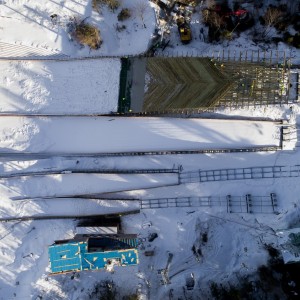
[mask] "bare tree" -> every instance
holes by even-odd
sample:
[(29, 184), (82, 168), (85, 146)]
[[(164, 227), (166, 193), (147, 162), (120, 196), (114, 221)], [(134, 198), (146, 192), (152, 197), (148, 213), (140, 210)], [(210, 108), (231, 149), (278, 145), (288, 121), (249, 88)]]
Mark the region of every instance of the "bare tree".
[(271, 27), (275, 26), (280, 20), (280, 17), (283, 16), (283, 12), (277, 7), (269, 6), (264, 16), (265, 25), (265, 29), (262, 35), (264, 37), (265, 37), (269, 34)]
[(92, 0), (92, 8), (99, 13), (100, 13), (100, 9), (99, 6), (103, 5), (107, 5), (109, 9), (113, 12), (118, 9), (120, 5), (120, 1), (118, 0)]
[(215, 0), (206, 0), (206, 5), (208, 9), (213, 9), (214, 8), (216, 4)]
[(203, 17), (204, 23), (209, 25), (217, 30), (219, 30), (225, 23), (225, 22), (222, 16), (220, 16), (217, 12), (206, 9), (204, 10), (203, 11)]
[(279, 20), (279, 19), (283, 14), (283, 12), (277, 7), (268, 7), (268, 8), (265, 15), (264, 14), (264, 19), (265, 21), (267, 26), (274, 26)]
[(137, 15), (141, 20), (144, 27), (145, 28), (146, 28), (145, 21), (145, 15), (149, 7), (148, 1), (142, 0), (138, 0), (136, 3), (135, 10)]

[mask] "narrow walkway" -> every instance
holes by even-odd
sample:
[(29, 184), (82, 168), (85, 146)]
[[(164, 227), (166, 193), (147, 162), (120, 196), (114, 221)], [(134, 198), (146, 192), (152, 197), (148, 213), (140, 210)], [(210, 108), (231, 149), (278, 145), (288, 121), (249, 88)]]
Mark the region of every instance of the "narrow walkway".
[(145, 85), (146, 63), (146, 59), (141, 57), (135, 59), (131, 59), (132, 63), (132, 67), (131, 69), (132, 75), (131, 94), (131, 98), (130, 111), (134, 113), (137, 113), (143, 111), (143, 107), (144, 93)]

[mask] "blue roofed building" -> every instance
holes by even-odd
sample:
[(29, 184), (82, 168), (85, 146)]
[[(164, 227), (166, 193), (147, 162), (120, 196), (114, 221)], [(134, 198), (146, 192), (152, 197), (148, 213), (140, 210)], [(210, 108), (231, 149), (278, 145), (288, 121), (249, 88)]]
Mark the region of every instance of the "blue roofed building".
[(76, 272), (86, 270), (94, 270), (109, 269), (113, 266), (128, 266), (137, 265), (139, 262), (137, 247), (138, 243), (136, 235), (93, 235), (89, 236), (83, 235), (76, 235), (74, 239), (70, 240), (57, 241), (52, 245), (48, 249), (50, 265), (50, 272), (53, 274), (71, 272)]

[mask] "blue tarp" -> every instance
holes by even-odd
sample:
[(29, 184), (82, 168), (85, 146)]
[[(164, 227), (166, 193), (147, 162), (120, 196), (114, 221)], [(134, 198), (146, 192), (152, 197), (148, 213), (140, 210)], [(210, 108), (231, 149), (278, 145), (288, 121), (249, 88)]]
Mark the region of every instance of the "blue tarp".
[[(48, 252), (49, 252), (49, 256), (51, 273), (55, 273), (72, 271), (91, 270), (103, 269), (108, 263), (109, 265), (111, 259), (116, 259), (120, 261), (120, 265), (124, 266), (129, 265), (134, 265), (138, 264), (138, 253), (136, 248), (132, 249), (121, 249), (109, 251), (102, 251), (88, 252), (88, 242), (68, 242), (70, 243), (55, 244), (49, 247)], [(136, 247), (137, 243), (136, 239), (132, 239), (128, 244), (131, 246)]]

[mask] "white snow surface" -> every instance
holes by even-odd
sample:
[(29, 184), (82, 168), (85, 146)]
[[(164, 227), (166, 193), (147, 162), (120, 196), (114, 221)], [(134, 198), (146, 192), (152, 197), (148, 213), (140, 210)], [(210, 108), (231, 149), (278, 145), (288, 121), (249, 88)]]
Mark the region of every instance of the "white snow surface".
[[(80, 277), (73, 280), (67, 275), (48, 277), (48, 266), (47, 247), (55, 240), (71, 238), (75, 235), (76, 222), (60, 220), (54, 221), (38, 221), (19, 223), (2, 223), (0, 246), (2, 251), (0, 255), (0, 263), (4, 271), (1, 273), (0, 284), (3, 290), (2, 299), (12, 299), (15, 292), (17, 300), (25, 296), (29, 299), (42, 294), (49, 299), (83, 299), (98, 280), (112, 279), (121, 287), (125, 294), (133, 291), (137, 288), (138, 282), (142, 284), (146, 299), (158, 298), (163, 299), (168, 296), (169, 289), (173, 288), (175, 293), (180, 295), (186, 276), (192, 272), (196, 275), (196, 289), (205, 295), (205, 285), (208, 280), (222, 281), (233, 276), (234, 272), (244, 275), (255, 271), (258, 266), (266, 262), (267, 255), (261, 244), (261, 240), (265, 242), (276, 242), (274, 235), (270, 234), (269, 226), (275, 229), (286, 228), (297, 216), (298, 195), (300, 191), (297, 178), (276, 178), (272, 179), (202, 183), (198, 183), (129, 192), (122, 195), (148, 199), (164, 197), (199, 196), (242, 195), (249, 193), (256, 195), (267, 195), (272, 192), (278, 194), (280, 215), (252, 214), (227, 214), (221, 208), (191, 208), (144, 210), (141, 214), (126, 217), (122, 222), (126, 233), (139, 233), (140, 238), (147, 238), (149, 233), (158, 232), (158, 238), (152, 243), (145, 241), (142, 246), (147, 250), (156, 249), (154, 258), (145, 257), (140, 249), (140, 266), (129, 269), (117, 269), (113, 275), (104, 272), (80, 273)], [(111, 168), (155, 168), (171, 167), (175, 164), (182, 164), (185, 170), (211, 169), (256, 166), (281, 165), (293, 165), (299, 162), (299, 152), (276, 152), (274, 153), (251, 153), (166, 156), (131, 158), (75, 158), (66, 160), (56, 159), (48, 159), (33, 161), (6, 161), (1, 164), (1, 172), (13, 172), (32, 171), (40, 169), (64, 169), (68, 167)], [(44, 193), (45, 185), (25, 184), (29, 180), (9, 179), (1, 181), (1, 217), (28, 215), (75, 215), (80, 214), (84, 215), (107, 212), (119, 212), (137, 208), (137, 204), (126, 201), (89, 200), (85, 199), (55, 199), (32, 201), (13, 201), (8, 198), (22, 187), (33, 193)], [(174, 256), (170, 269), (171, 285), (167, 288), (160, 286), (156, 271), (165, 267), (169, 250)], [(208, 243), (202, 247), (203, 259), (198, 263), (190, 250), (193, 244), (199, 245), (202, 232), (208, 232)], [(83, 182), (74, 181), (74, 191), (79, 189)], [(52, 181), (47, 183), (51, 191), (53, 186)], [(142, 187), (142, 179), (135, 182)], [(147, 281), (151, 282), (151, 288), (147, 288)], [(82, 291), (74, 286), (85, 288)], [(119, 186), (120, 182), (115, 181), (115, 185)], [(127, 285), (128, 278), (132, 284)], [(33, 183), (36, 179), (28, 179)]]
[[(74, 0), (55, 1), (47, 0), (43, 1), (35, 0), (6, 0), (0, 2), (0, 17), (1, 21), (0, 38), (0, 56), (10, 57), (60, 55), (66, 55), (75, 57), (82, 56), (110, 55), (138, 54), (147, 50), (148, 44), (155, 27), (155, 15), (149, 1), (143, 0), (121, 0), (121, 6), (114, 12), (110, 11), (106, 6), (101, 7), (98, 11), (92, 9), (92, 0)], [(99, 29), (103, 42), (100, 49), (91, 51), (88, 47), (82, 47), (70, 38), (68, 31), (68, 24), (75, 19), (79, 22), (83, 20), (88, 23), (94, 25)], [(131, 12), (131, 17), (127, 20), (123, 22), (119, 22), (117, 17), (122, 8), (129, 8)], [(57, 21), (52, 23), (50, 15), (57, 14)], [(116, 28), (125, 25), (124, 30), (118, 31)], [(13, 50), (8, 45), (14, 45)], [(25, 45), (30, 48), (24, 48)]]
[[(168, 299), (172, 289), (175, 298), (184, 298), (183, 291), (185, 279), (192, 271), (195, 276), (195, 292), (208, 300), (207, 287), (208, 281), (225, 282), (252, 273), (269, 259), (262, 243), (278, 244), (274, 231), (298, 226), (300, 185), (299, 178), (276, 178), (183, 184), (176, 186), (161, 186), (174, 183), (174, 175), (59, 174), (46, 176), (0, 179), (0, 218), (37, 215), (84, 215), (121, 212), (139, 208), (139, 203), (132, 201), (66, 198), (58, 199), (15, 200), (11, 198), (68, 195), (72, 193), (105, 193), (129, 189), (135, 190), (114, 194), (101, 195), (105, 197), (131, 197), (145, 199), (168, 197), (246, 195), (266, 196), (275, 192), (278, 198), (278, 214), (228, 214), (222, 207), (179, 208), (144, 210), (139, 214), (122, 217), (123, 230), (127, 233), (137, 233), (141, 240), (139, 265), (135, 267), (117, 268), (114, 273), (98, 272), (82, 272), (71, 278), (72, 274), (49, 276), (48, 248), (55, 240), (70, 239), (75, 235), (77, 222), (73, 220), (62, 220), (11, 222), (0, 223), (0, 300), (55, 299), (78, 300), (88, 299), (96, 283), (109, 279), (115, 282), (120, 291), (119, 298), (139, 291), (143, 299)], [(135, 118), (30, 118), (1, 116), (0, 121), (0, 146), (2, 152), (18, 151), (79, 153), (83, 151), (96, 153), (108, 152), (212, 148), (279, 145), (279, 126), (274, 122), (187, 119)], [(58, 58), (91, 56), (140, 54), (146, 51), (156, 22), (153, 10), (147, 0), (123, 0), (119, 9), (114, 13), (104, 7), (98, 12), (92, 10), (92, 0), (0, 0), (0, 57), (42, 57), (54, 55)], [(82, 61), (0, 61), (0, 111), (16, 113), (85, 114), (116, 111), (120, 64), (116, 59)], [(300, 164), (298, 134), (296, 129), (295, 150), (271, 152), (129, 157), (52, 157), (30, 160), (20, 156), (18, 160), (0, 156), (0, 175), (49, 170), (61, 172), (70, 169), (82, 170), (117, 169), (173, 168), (181, 165), (185, 171), (268, 166), (291, 166)], [(188, 45), (180, 45), (176, 26), (171, 28), (171, 42), (165, 51), (172, 55), (210, 52), (215, 51), (275, 50), (277, 46), (250, 43), (246, 31), (237, 39), (214, 45), (201, 41), (198, 34), (203, 25), (193, 16), (192, 27), (194, 40)], [(300, 122), (299, 104), (286, 106), (253, 107), (233, 110), (226, 109), (217, 111), (222, 115), (269, 118), (275, 120), (287, 118), (292, 125)], [(99, 50), (90, 50), (75, 43), (67, 33), (67, 24), (74, 18), (86, 21), (99, 27), (104, 42)], [(165, 267), (169, 251), (174, 255), (169, 271), (170, 285), (161, 287), (157, 271)], [(132, 17), (124, 23), (126, 30), (117, 32), (117, 15), (124, 6), (132, 9)], [(300, 63), (300, 51), (280, 43), (277, 48), (293, 58), (292, 63)], [(203, 254), (201, 261), (197, 261), (191, 250), (193, 245), (200, 246)], [(140, 1), (147, 4), (144, 14), (145, 27), (136, 7)], [(155, 231), (159, 236), (151, 243), (147, 241), (148, 235)], [(155, 250), (153, 258), (144, 256), (144, 250)], [(204, 245), (201, 241), (202, 233), (208, 233), (208, 242)], [(59, 15), (56, 25), (49, 18), (53, 13)]]
[(1, 181), (0, 192), (2, 195), (7, 194), (11, 199), (15, 199), (25, 197), (51, 197), (81, 195), (107, 193), (128, 190), (133, 190), (137, 188), (146, 188), (155, 187), (163, 185), (173, 185), (177, 184), (178, 180), (177, 174), (157, 174), (151, 175), (147, 174), (141, 175), (134, 175), (96, 174), (61, 174), (57, 175), (51, 175), (31, 177), (12, 178)]
[[(276, 191), (280, 200), (280, 215), (274, 219), (274, 215), (227, 215), (222, 208), (165, 209), (145, 210), (140, 214), (123, 218), (123, 230), (128, 233), (138, 233), (141, 238), (147, 238), (149, 233), (157, 232), (159, 237), (153, 243), (143, 242), (140, 248), (155, 249), (155, 258), (146, 258), (140, 249), (140, 265), (129, 269), (117, 268), (114, 274), (102, 272), (82, 273), (72, 281), (69, 274), (49, 278), (47, 247), (56, 240), (71, 238), (76, 234), (76, 222), (63, 220), (4, 223), (0, 224), (0, 264), (4, 271), (0, 278), (0, 286), (3, 292), (0, 299), (30, 299), (42, 295), (48, 299), (84, 299), (98, 281), (112, 279), (125, 295), (134, 292), (140, 283), (144, 299), (166, 298), (169, 290), (160, 286), (156, 272), (165, 266), (169, 250), (175, 255), (170, 268), (171, 288), (180, 295), (186, 276), (192, 272), (196, 275), (196, 288), (204, 287), (207, 280), (221, 281), (235, 273), (247, 274), (255, 271), (256, 267), (266, 262), (267, 256), (260, 243), (260, 238), (268, 242), (269, 234), (255, 220), (277, 228), (285, 228), (288, 218), (294, 219), (294, 214), (279, 221), (297, 201), (295, 190), (297, 179), (274, 179), (208, 183), (198, 183), (169, 187), (158, 186), (175, 183), (174, 176), (156, 175), (63, 174), (45, 176), (2, 179), (0, 183), (1, 200), (1, 217), (40, 215), (86, 215), (100, 213), (126, 211), (140, 207), (136, 202), (89, 199), (13, 200), (19, 197), (68, 196), (72, 193), (104, 193), (129, 189), (136, 189), (123, 195), (138, 198), (149, 198), (195, 196), (223, 196), (228, 194), (243, 195), (250, 193), (258, 195), (266, 195)], [(68, 149), (93, 149), (72, 142), (76, 134), (68, 138), (62, 133), (74, 128), (83, 138), (82, 128), (87, 132), (86, 141), (92, 142), (93, 147), (107, 151), (107, 142), (114, 146), (115, 151), (124, 151), (130, 149), (146, 149), (151, 146), (160, 149), (167, 147), (197, 147), (210, 144), (213, 139), (220, 146), (247, 145), (265, 143), (278, 144), (278, 126), (276, 122), (182, 119), (142, 118), (70, 118), (2, 117), (2, 138), (6, 137), (4, 144), (6, 148), (20, 151), (48, 149), (54, 135), (52, 123), (59, 122), (56, 132), (60, 132), (60, 138), (55, 140), (57, 146), (72, 146)], [(256, 166), (285, 165), (297, 164), (298, 158), (297, 152), (276, 152), (272, 153), (249, 153), (131, 157), (49, 158), (34, 160), (20, 160), (3, 159), (0, 165), (0, 174), (16, 174), (20, 172), (77, 169), (117, 169), (172, 168), (182, 164), (184, 170), (213, 169)], [(193, 244), (198, 245), (202, 231), (207, 230), (209, 242), (203, 249), (204, 258), (201, 263), (197, 262), (191, 251)], [(288, 113), (275, 109), (268, 114), (276, 119)], [(263, 116), (265, 111), (240, 111), (252, 116)], [(99, 123), (100, 133), (93, 128)], [(121, 142), (115, 139), (123, 134)], [(151, 222), (151, 227), (142, 225)], [(128, 128), (133, 132), (128, 136)], [(150, 190), (145, 187), (157, 187)], [(283, 200), (289, 194), (288, 201)], [(151, 288), (146, 283), (151, 281)]]
[(260, 146), (278, 146), (280, 138), (278, 124), (274, 122), (244, 121), (237, 120), (195, 119), (148, 118), (68, 117), (35, 118), (17, 117), (2, 117), (0, 121), (0, 152), (18, 151), (50, 153), (91, 153), (163, 150), (189, 150), (230, 148)]
[(120, 62), (118, 59), (109, 59), (95, 60), (76, 61), (0, 61), (0, 90), (1, 96), (0, 111), (3, 113), (30, 113), (28, 112), (47, 114), (103, 114), (117, 111), (119, 84)]

